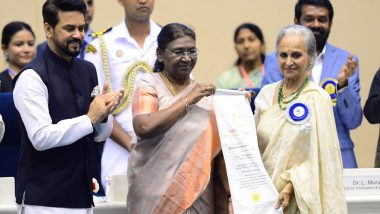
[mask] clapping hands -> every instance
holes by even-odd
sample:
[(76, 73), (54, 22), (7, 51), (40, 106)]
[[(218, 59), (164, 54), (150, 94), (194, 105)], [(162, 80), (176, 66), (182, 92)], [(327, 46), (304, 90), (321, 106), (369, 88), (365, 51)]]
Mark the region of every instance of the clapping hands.
[(124, 92), (124, 90), (120, 90), (112, 91), (109, 90), (109, 86), (110, 85), (106, 84), (104, 86), (101, 94), (97, 95), (91, 103), (87, 115), (90, 119), (92, 124), (96, 124), (101, 122), (105, 117), (112, 113), (119, 103), (123, 96)]
[(343, 87), (347, 86), (348, 82), (348, 78), (352, 76), (354, 74), (355, 70), (358, 65), (358, 62), (353, 59), (353, 55), (351, 54), (350, 54), (346, 62), (342, 67), (338, 75), (338, 82), (339, 88), (343, 88)]

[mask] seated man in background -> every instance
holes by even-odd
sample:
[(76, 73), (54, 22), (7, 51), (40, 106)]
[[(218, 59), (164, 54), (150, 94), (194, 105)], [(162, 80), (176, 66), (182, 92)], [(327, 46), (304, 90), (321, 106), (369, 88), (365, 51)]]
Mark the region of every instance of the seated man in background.
[[(295, 16), (294, 20), (295, 24), (302, 25), (311, 29), (315, 36), (317, 47), (317, 58), (310, 74), (310, 78), (313, 82), (317, 83), (329, 93), (334, 105), (334, 114), (341, 150), (344, 168), (357, 168), (357, 164), (354, 152), (354, 145), (350, 135), (350, 130), (357, 128), (361, 124), (362, 118), (362, 109), (361, 105), (359, 77), (358, 58), (344, 50), (333, 46), (327, 42), (332, 24), (334, 12), (331, 4), (329, 0), (299, 0), (295, 7)], [(265, 64), (265, 74), (261, 86), (284, 79), (283, 78), (274, 52), (266, 57)]]

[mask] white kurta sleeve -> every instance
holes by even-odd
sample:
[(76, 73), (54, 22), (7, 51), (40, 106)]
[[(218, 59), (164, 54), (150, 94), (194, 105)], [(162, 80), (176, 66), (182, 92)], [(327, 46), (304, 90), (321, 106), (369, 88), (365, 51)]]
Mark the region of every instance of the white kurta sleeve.
[(111, 115), (109, 115), (106, 123), (99, 123), (94, 125), (94, 128), (96, 131), (95, 141), (98, 142), (105, 141), (111, 134), (113, 127), (113, 116)]
[(29, 139), (36, 150), (40, 151), (71, 144), (83, 137), (93, 132), (93, 129), (90, 118), (86, 115), (81, 116), (69, 119), (61, 120), (56, 124), (52, 124), (52, 120), (49, 113), (48, 102), (49, 96), (47, 88), (38, 74), (33, 69), (26, 69), (19, 77), (14, 89), (14, 99), (15, 105), (20, 114), (23, 123), (24, 123)]

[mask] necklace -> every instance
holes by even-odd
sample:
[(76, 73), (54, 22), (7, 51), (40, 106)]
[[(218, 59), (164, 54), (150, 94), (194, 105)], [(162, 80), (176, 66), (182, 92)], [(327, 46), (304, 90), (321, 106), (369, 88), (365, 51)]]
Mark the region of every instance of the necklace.
[(173, 96), (176, 96), (176, 93), (170, 81), (169, 80), (165, 71), (162, 72), (164, 77), (164, 81), (169, 88), (170, 91)]
[(281, 110), (285, 110), (286, 109), (286, 105), (291, 102), (297, 99), (302, 91), (306, 85), (308, 81), (308, 78), (306, 77), (301, 86), (294, 92), (286, 98), (283, 97), (283, 89), (284, 81), (282, 81), (280, 86), (278, 90), (278, 103), (279, 107)]

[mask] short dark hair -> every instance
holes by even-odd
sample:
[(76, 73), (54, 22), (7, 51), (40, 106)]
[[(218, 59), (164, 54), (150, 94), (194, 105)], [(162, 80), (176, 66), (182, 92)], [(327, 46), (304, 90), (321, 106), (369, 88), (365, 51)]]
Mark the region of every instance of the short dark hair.
[(3, 30), (2, 31), (2, 39), (1, 41), (4, 48), (8, 48), (8, 46), (13, 36), (18, 32), (25, 29), (26, 30), (30, 32), (33, 36), (35, 39), (35, 35), (29, 24), (26, 23), (21, 21), (13, 21), (15, 22), (11, 22), (4, 26)]
[[(162, 50), (162, 51), (166, 49), (168, 44), (176, 39), (188, 36), (195, 40), (196, 40), (196, 36), (194, 31), (186, 25), (178, 23), (171, 23), (166, 25), (161, 29), (161, 30), (157, 38), (157, 42), (158, 44), (157, 50)], [(156, 72), (163, 71), (164, 67), (163, 63), (156, 60), (154, 67), (154, 72)]]
[[(243, 23), (237, 27), (234, 33), (234, 42), (236, 45), (237, 39), (237, 38), (241, 30), (246, 29), (250, 30), (251, 32), (255, 34), (257, 38), (261, 41), (261, 44), (265, 45), (264, 37), (262, 32), (260, 28), (256, 25), (252, 23)], [(261, 53), (260, 55), (262, 60), (262, 63), (264, 63), (265, 57), (265, 53)], [(241, 59), (240, 57), (236, 60), (235, 65), (240, 65), (241, 63)]]
[(58, 12), (59, 10), (64, 11), (76, 11), (81, 12), (85, 17), (86, 15), (87, 7), (84, 1), (82, 0), (47, 0), (44, 4), (42, 10), (43, 19), (44, 23), (47, 23), (54, 28), (59, 21), (58, 16)]
[(329, 21), (331, 23), (333, 19), (334, 13), (333, 7), (330, 1), (328, 0), (298, 0), (297, 4), (295, 6), (295, 18), (299, 21), (302, 14), (302, 6), (305, 5), (310, 5), (323, 7), (327, 9), (328, 9)]

